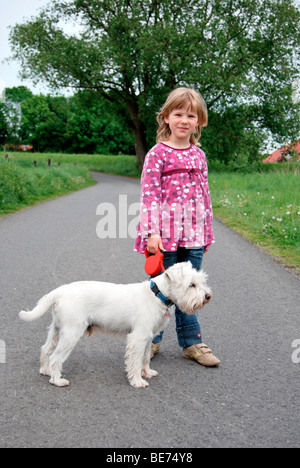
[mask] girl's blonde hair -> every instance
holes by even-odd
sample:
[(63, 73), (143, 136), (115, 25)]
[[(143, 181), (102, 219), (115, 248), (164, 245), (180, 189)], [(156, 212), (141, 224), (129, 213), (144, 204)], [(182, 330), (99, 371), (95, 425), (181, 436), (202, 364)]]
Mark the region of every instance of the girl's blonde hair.
[(157, 132), (157, 136), (156, 141), (159, 142), (168, 140), (171, 134), (170, 127), (165, 121), (165, 120), (174, 109), (180, 109), (188, 105), (192, 112), (198, 113), (198, 124), (196, 128), (195, 133), (190, 136), (190, 143), (197, 145), (201, 135), (201, 129), (207, 125), (208, 121), (208, 116), (206, 104), (201, 94), (194, 89), (186, 88), (178, 88), (170, 93), (165, 103), (158, 114), (156, 119), (159, 125)]

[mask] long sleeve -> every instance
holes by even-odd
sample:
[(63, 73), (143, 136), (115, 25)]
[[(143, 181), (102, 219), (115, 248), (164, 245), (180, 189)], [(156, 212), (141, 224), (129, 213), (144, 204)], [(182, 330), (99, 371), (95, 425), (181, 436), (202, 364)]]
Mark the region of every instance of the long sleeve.
[(210, 194), (208, 179), (208, 170), (206, 158), (204, 153), (202, 152), (204, 156), (202, 170), (202, 179), (204, 199), (205, 213), (205, 227), (206, 237), (205, 235), (206, 241), (204, 247), (206, 252), (210, 245), (215, 242), (214, 234), (212, 229), (213, 213), (212, 204)]
[(156, 234), (160, 234), (160, 211), (162, 195), (161, 178), (164, 163), (154, 149), (146, 155), (141, 180), (141, 195), (140, 202), (141, 206), (140, 229), (141, 234), (143, 238), (147, 238), (149, 233)]

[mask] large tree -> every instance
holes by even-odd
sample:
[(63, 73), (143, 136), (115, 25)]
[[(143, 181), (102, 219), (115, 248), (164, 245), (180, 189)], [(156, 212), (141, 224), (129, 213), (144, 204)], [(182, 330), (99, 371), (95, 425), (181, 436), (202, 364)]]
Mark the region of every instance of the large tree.
[[(297, 62), (294, 51), (299, 46), (299, 13), (292, 0), (75, 0), (63, 1), (52, 0), (48, 8), (42, 11), (39, 16), (13, 28), (10, 38), (14, 51), (14, 57), (21, 61), (24, 76), (46, 81), (55, 88), (70, 86), (76, 89), (95, 89), (108, 100), (118, 104), (120, 111), (127, 116), (129, 124), (135, 135), (136, 153), (141, 167), (148, 145), (153, 141), (154, 116), (170, 90), (179, 85), (195, 86), (204, 95), (212, 120), (207, 145), (212, 143), (219, 131), (218, 141), (229, 138), (228, 148), (236, 142), (267, 129), (276, 135), (286, 138), (295, 134), (298, 125), (296, 109), (292, 99), (292, 85), (297, 75)], [(62, 23), (74, 24), (74, 33), (66, 33)]]

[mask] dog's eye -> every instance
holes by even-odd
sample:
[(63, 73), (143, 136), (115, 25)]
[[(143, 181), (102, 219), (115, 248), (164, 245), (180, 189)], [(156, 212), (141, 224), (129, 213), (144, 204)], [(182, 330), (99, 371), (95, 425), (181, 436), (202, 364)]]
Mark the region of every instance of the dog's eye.
[(190, 288), (195, 287), (197, 286), (193, 283), (192, 282), (189, 286)]

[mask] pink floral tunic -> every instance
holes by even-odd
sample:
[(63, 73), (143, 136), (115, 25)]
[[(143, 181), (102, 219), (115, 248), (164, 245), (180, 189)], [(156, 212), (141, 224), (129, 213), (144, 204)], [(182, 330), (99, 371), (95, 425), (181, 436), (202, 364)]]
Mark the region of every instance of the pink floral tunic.
[(192, 145), (185, 150), (174, 149), (162, 143), (158, 143), (146, 154), (141, 181), (141, 211), (135, 244), (135, 250), (140, 253), (144, 253), (147, 243), (149, 234), (161, 234), (163, 245), (166, 251), (176, 251), (178, 247), (195, 248), (204, 246), (206, 250), (215, 240), (212, 227), (212, 206), (209, 192), (207, 163), (205, 154), (199, 147)]

